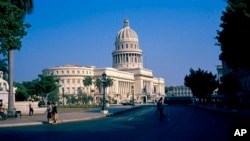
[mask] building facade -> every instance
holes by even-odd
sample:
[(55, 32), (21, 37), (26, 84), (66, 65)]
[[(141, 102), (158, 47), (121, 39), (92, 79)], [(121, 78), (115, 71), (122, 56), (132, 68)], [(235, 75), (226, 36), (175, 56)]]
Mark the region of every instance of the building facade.
[(43, 75), (52, 75), (56, 76), (60, 79), (59, 83), (60, 87), (59, 92), (60, 95), (67, 94), (76, 95), (82, 92), (89, 94), (94, 97), (94, 102), (97, 102), (102, 96), (102, 92), (99, 92), (98, 88), (94, 84), (88, 87), (83, 85), (83, 81), (88, 75), (94, 79), (101, 78), (103, 73), (106, 73), (107, 77), (111, 78), (113, 81), (113, 85), (107, 88), (106, 92), (109, 98), (119, 103), (125, 100), (132, 100), (132, 97), (134, 97), (135, 102), (141, 103), (145, 103), (149, 102), (154, 101), (160, 97), (165, 97), (165, 83), (163, 78), (155, 78), (152, 71), (143, 67), (143, 52), (140, 48), (138, 36), (134, 30), (130, 28), (128, 19), (125, 19), (123, 28), (117, 33), (115, 41), (115, 48), (112, 54), (112, 67), (102, 68), (97, 68), (93, 66), (88, 67), (76, 65), (67, 65), (48, 68), (43, 70)]
[(167, 96), (169, 97), (173, 96), (172, 97), (174, 96), (175, 97), (193, 97), (193, 96), (192, 92), (190, 88), (185, 86), (168, 86), (170, 87), (166, 87), (167, 91)]

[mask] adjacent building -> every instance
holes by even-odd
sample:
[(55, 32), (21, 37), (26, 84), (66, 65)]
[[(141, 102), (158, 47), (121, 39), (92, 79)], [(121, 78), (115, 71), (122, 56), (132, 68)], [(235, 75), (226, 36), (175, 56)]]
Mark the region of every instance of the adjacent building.
[(167, 91), (167, 96), (170, 97), (193, 97), (193, 96), (192, 92), (190, 88), (185, 86), (168, 86), (170, 87), (166, 87)]

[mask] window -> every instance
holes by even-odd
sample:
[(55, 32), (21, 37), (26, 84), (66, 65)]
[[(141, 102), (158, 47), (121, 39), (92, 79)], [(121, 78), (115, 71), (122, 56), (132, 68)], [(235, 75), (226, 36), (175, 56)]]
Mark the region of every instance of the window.
[(128, 48), (128, 44), (126, 44), (126, 48)]
[(118, 51), (120, 48), (119, 44), (117, 47)]

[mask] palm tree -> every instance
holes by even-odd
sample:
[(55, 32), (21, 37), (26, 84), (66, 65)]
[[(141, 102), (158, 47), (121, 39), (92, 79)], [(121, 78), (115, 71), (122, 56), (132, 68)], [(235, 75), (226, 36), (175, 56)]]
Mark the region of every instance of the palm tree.
[[(8, 50), (8, 65), (9, 73), (8, 71), (9, 87), (9, 97), (8, 108), (9, 110), (13, 110), (14, 106), (13, 91), (13, 67), (14, 49), (12, 49), (16, 47), (14, 47)], [(31, 14), (33, 10), (33, 0), (2, 0), (3, 2), (7, 2), (14, 5), (23, 10), (27, 14)], [(25, 18), (25, 14), (22, 18), (24, 19)]]
[(5, 59), (0, 59), (0, 71), (4, 72), (3, 73), (3, 79), (6, 80), (7, 80), (7, 78), (6, 74), (8, 74), (8, 64), (5, 62), (7, 62), (7, 58), (3, 58)]
[(86, 76), (84, 80), (83, 81), (84, 86), (88, 87), (92, 85), (93, 83), (93, 78), (90, 76)]
[[(84, 86), (88, 87), (89, 89), (89, 85), (90, 87), (93, 83), (93, 78), (90, 76), (86, 76), (84, 80), (83, 81)], [(87, 100), (89, 103), (90, 98), (91, 99), (89, 95), (87, 95)], [(90, 90), (90, 92), (91, 92), (91, 91)], [(88, 93), (88, 92), (87, 91), (87, 93)]]
[(98, 89), (99, 93), (101, 93), (102, 84), (102, 80), (100, 78), (96, 78), (95, 82), (94, 83), (95, 85)]
[(113, 79), (109, 78), (107, 78), (106, 82), (106, 86), (109, 87), (113, 86)]

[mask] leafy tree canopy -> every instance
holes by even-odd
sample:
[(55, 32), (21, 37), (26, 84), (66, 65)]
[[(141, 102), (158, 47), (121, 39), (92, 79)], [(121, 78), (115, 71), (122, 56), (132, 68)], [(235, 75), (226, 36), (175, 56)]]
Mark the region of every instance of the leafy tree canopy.
[(9, 50), (20, 50), (21, 46), (21, 38), (27, 34), (27, 33), (25, 30), (25, 29), (30, 27), (30, 25), (29, 24), (25, 24), (24, 21), (25, 12), (17, 7), (17, 6), (11, 4), (7, 2), (0, 1), (0, 53), (6, 56)]
[(228, 67), (233, 69), (242, 68), (250, 68), (250, 62), (249, 64), (250, 56), (249, 54), (250, 42), (249, 38), (250, 34), (250, 1), (248, 0), (227, 0), (227, 5), (226, 9), (222, 13), (221, 22), (220, 26), (222, 29), (221, 31), (217, 31), (217, 37), (216, 35), (217, 42), (217, 46), (218, 44), (221, 48), (220, 60), (224, 61), (227, 65)]
[(197, 70), (196, 71), (191, 68), (190, 70), (190, 74), (185, 76), (184, 81), (185, 86), (189, 87), (192, 91), (193, 95), (199, 98), (204, 98), (213, 93), (213, 91), (217, 88), (218, 84), (217, 80), (216, 79), (216, 75), (214, 75), (210, 72), (205, 71), (200, 69), (200, 68)]
[(93, 78), (90, 76), (86, 76), (84, 80), (83, 81), (84, 86), (88, 86), (87, 87), (92, 85), (93, 81)]
[(4, 59), (0, 59), (0, 71), (4, 72), (3, 73), (3, 79), (6, 80), (7, 80), (8, 68), (7, 60), (5, 57)]
[(102, 85), (102, 80), (100, 78), (96, 78), (96, 81), (95, 79), (94, 83), (97, 88), (100, 94), (101, 91)]
[(24, 101), (28, 100), (29, 96), (27, 88), (22, 84), (20, 83), (14, 83), (14, 86), (18, 88), (17, 89), (15, 95), (15, 100), (18, 101)]

